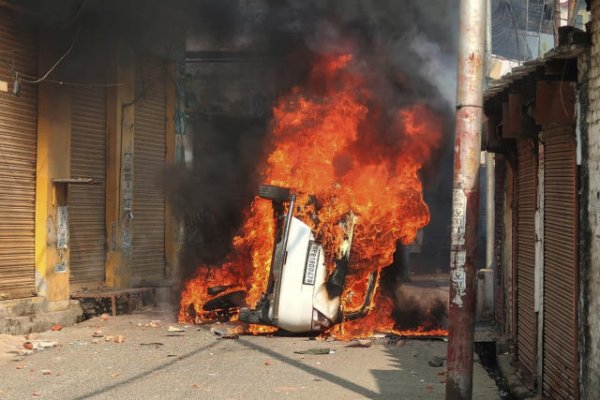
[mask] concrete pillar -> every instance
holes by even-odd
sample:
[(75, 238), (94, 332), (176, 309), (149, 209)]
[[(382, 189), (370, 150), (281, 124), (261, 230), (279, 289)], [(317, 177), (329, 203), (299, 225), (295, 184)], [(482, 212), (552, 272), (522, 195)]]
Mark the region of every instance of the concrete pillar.
[(133, 224), (132, 217), (133, 195), (133, 173), (135, 89), (135, 57), (132, 49), (123, 43), (115, 43), (114, 56), (110, 75), (114, 82), (119, 82), (118, 86), (111, 87), (107, 95), (107, 163), (106, 186), (106, 226), (108, 250), (106, 260), (106, 282), (108, 286), (115, 288), (124, 288), (128, 286), (131, 276)]
[[(177, 96), (176, 90), (177, 78), (177, 67), (175, 63), (171, 62), (167, 65), (166, 100), (166, 164), (173, 164), (177, 162), (176, 157), (177, 150), (176, 133), (176, 118)], [(178, 241), (178, 237), (179, 227), (173, 217), (170, 203), (166, 201), (165, 210), (165, 242), (166, 274), (167, 278), (172, 278), (177, 274), (178, 264), (178, 254), (179, 250)]]
[[(71, 113), (71, 97), (69, 88), (55, 83), (42, 82), (39, 84), (36, 189), (35, 252), (35, 269), (36, 289), (38, 294), (47, 298), (54, 309), (67, 308), (69, 303), (69, 265), (67, 184), (54, 182), (58, 179), (70, 178), (70, 157)], [(63, 41), (51, 32), (43, 32), (40, 36), (40, 55), (39, 70), (45, 72), (54, 64), (64, 51), (61, 45)]]

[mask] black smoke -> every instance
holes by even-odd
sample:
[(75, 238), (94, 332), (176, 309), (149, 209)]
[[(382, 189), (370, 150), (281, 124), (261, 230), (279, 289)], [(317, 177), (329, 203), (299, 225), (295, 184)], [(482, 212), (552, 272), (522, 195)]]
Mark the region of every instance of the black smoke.
[[(260, 181), (257, 171), (261, 159), (268, 151), (267, 133), (269, 129), (270, 110), (276, 100), (295, 86), (302, 86), (315, 59), (326, 53), (351, 52), (379, 77), (372, 88), (381, 103), (387, 104), (389, 112), (404, 104), (418, 102), (425, 103), (443, 118), (446, 130), (439, 152), (423, 172), (426, 189), (440, 205), (432, 204), (432, 229), (443, 230), (449, 225), (449, 208), (450, 190), (444, 183), (451, 179), (451, 157), (446, 144), (451, 141), (454, 94), (454, 58), (457, 35), (457, 0), (437, 1), (295, 0), (269, 0), (263, 1), (215, 0), (193, 1), (184, 1), (188, 81), (199, 83), (202, 90), (189, 88), (187, 95), (189, 118), (188, 133), (195, 143), (192, 169), (172, 168), (166, 173), (167, 195), (177, 218), (183, 222), (185, 234), (181, 260), (182, 279), (188, 277), (199, 264), (216, 264), (224, 258)], [(260, 92), (249, 101), (234, 94), (227, 98), (235, 85), (243, 87), (239, 91)], [(202, 61), (209, 57), (221, 57), (218, 61)]]

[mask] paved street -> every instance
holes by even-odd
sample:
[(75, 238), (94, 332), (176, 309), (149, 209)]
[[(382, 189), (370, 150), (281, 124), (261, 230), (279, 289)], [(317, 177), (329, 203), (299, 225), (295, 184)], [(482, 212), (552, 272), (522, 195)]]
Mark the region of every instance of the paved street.
[[(0, 399), (22, 399), (31, 398), (54, 399), (278, 399), (431, 399), (444, 397), (445, 367), (433, 367), (427, 364), (435, 356), (445, 357), (446, 342), (414, 340), (391, 345), (375, 344), (368, 347), (348, 347), (349, 343), (317, 341), (306, 338), (256, 337), (243, 336), (237, 339), (219, 339), (211, 333), (210, 327), (179, 326), (163, 314), (147, 312), (110, 318), (105, 321), (95, 318), (57, 332), (45, 332), (30, 340), (33, 344), (57, 341), (57, 346), (25, 356), (5, 352), (21, 348), (24, 340), (0, 340), (4, 353), (0, 360)], [(479, 363), (475, 363), (474, 399), (499, 399), (498, 389)], [(299, 354), (294, 352), (310, 349), (331, 349), (331, 354)], [(184, 332), (169, 332), (169, 326), (184, 328)]]

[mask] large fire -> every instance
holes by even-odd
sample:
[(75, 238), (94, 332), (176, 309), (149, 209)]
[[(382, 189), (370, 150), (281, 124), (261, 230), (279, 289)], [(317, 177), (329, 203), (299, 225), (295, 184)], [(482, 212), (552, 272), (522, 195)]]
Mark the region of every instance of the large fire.
[[(358, 218), (352, 246), (351, 269), (342, 298), (343, 308), (348, 311), (359, 308), (364, 300), (369, 273), (391, 264), (397, 240), (409, 245), (415, 238), (418, 230), (429, 223), (429, 210), (423, 199), (419, 172), (432, 155), (441, 137), (441, 122), (425, 104), (408, 104), (392, 111), (370, 90), (368, 67), (348, 54), (323, 56), (314, 66), (306, 87), (296, 87), (279, 101), (273, 111), (273, 121), (270, 137), (272, 149), (261, 167), (262, 181), (267, 184), (288, 187), (299, 193), (299, 204), (305, 204), (309, 195), (314, 195), (320, 205), (317, 211), (318, 223), (301, 210), (296, 216), (312, 227), (323, 244), (330, 267), (339, 242), (338, 222), (351, 209)], [(193, 278), (186, 283), (181, 300), (180, 321), (195, 322), (215, 318), (214, 314), (205, 312), (202, 307), (210, 298), (206, 289), (219, 285), (230, 291), (247, 290), (246, 304), (254, 306), (267, 287), (275, 229), (271, 202), (257, 197), (250, 206), (242, 227), (233, 241), (233, 250), (224, 263), (218, 266), (200, 266)], [(395, 331), (392, 315), (394, 301), (376, 292), (374, 306), (366, 318), (337, 325), (331, 332), (336, 337), (347, 338), (367, 336), (377, 331), (404, 334), (445, 334), (438, 330)], [(251, 333), (273, 331), (268, 327), (250, 326)]]

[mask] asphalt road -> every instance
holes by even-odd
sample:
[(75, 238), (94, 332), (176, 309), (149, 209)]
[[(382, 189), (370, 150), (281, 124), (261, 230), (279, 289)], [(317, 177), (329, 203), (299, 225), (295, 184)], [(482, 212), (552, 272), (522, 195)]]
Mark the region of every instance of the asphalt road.
[[(446, 342), (411, 340), (394, 345), (374, 344), (369, 347), (350, 347), (346, 342), (330, 342), (298, 338), (241, 336), (237, 339), (218, 339), (210, 331), (210, 327), (186, 326), (183, 332), (169, 332), (169, 326), (181, 327), (163, 314), (147, 312), (110, 318), (105, 321), (95, 318), (57, 332), (44, 332), (31, 342), (57, 340), (57, 346), (25, 356), (12, 353), (8, 357), (0, 357), (0, 399), (271, 399), (429, 399), (444, 398), (445, 367), (432, 367), (427, 364), (434, 356), (446, 356)], [(474, 399), (500, 399), (498, 389), (479, 363), (474, 368)], [(294, 352), (316, 348), (333, 350), (330, 354), (298, 354)], [(99, 329), (104, 336), (124, 336), (121, 343), (91, 336)], [(8, 351), (19, 351), (22, 345), (12, 346)], [(161, 321), (150, 324), (153, 319)]]

